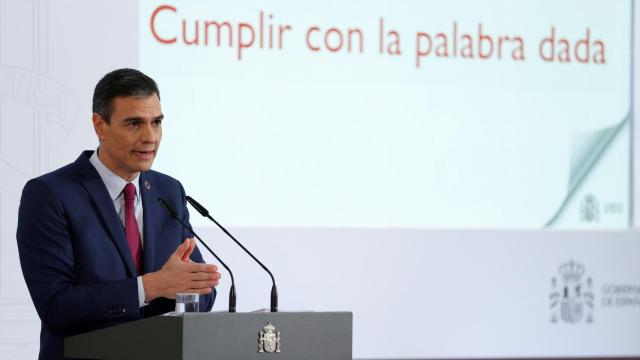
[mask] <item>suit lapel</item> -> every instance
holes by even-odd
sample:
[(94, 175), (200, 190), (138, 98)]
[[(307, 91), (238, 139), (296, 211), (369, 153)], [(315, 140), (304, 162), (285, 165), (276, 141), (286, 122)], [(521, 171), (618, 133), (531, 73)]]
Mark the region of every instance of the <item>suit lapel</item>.
[(126, 239), (123, 225), (116, 212), (112, 201), (104, 183), (97, 172), (88, 160), (92, 153), (91, 151), (85, 151), (76, 162), (78, 166), (81, 182), (93, 200), (123, 260), (132, 276), (138, 275)]
[(145, 172), (140, 174), (140, 191), (143, 207), (143, 231), (144, 235), (143, 242), (143, 273), (154, 272), (155, 268), (156, 231), (157, 227), (156, 225), (157, 209), (160, 207), (157, 204), (157, 197), (151, 175)]

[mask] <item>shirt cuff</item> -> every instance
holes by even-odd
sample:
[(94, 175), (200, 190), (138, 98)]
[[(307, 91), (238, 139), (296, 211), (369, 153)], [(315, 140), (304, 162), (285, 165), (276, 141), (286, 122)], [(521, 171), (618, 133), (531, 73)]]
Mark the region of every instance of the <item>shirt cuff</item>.
[(138, 289), (138, 293), (139, 307), (141, 308), (147, 305), (149, 304), (145, 302), (145, 295), (143, 283), (142, 278), (142, 276), (138, 276), (137, 279)]

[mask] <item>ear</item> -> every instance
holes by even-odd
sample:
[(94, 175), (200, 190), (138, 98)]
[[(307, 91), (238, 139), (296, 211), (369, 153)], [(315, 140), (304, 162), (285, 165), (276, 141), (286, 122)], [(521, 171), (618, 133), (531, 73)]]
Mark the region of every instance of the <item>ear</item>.
[(101, 115), (97, 113), (93, 113), (92, 118), (92, 120), (96, 134), (100, 142), (105, 138), (105, 127), (109, 125)]

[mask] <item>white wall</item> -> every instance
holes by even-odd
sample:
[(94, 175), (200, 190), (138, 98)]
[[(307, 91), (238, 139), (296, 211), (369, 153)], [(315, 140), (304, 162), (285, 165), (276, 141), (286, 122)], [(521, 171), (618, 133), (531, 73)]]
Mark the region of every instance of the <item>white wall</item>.
[(0, 177), (0, 297), (0, 359), (33, 359), (37, 357), (40, 326), (20, 271), (15, 237), (18, 204), (22, 187), (28, 179), (59, 167), (75, 159), (81, 150), (94, 148), (96, 144), (90, 123), (91, 97), (96, 80), (113, 68), (126, 66), (135, 67), (138, 62), (137, 39), (137, 7), (135, 3), (124, 0), (104, 2), (52, 1), (36, 0), (20, 1), (0, 0)]

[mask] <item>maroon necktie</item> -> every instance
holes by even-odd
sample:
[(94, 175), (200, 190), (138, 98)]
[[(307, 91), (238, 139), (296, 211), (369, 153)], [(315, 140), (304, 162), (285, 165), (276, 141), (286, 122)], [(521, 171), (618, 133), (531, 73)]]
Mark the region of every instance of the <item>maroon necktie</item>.
[(135, 185), (131, 183), (127, 183), (124, 188), (125, 208), (125, 231), (126, 237), (138, 274), (141, 274), (142, 255), (141, 246), (141, 238), (137, 222), (135, 216), (135, 202), (136, 190)]

